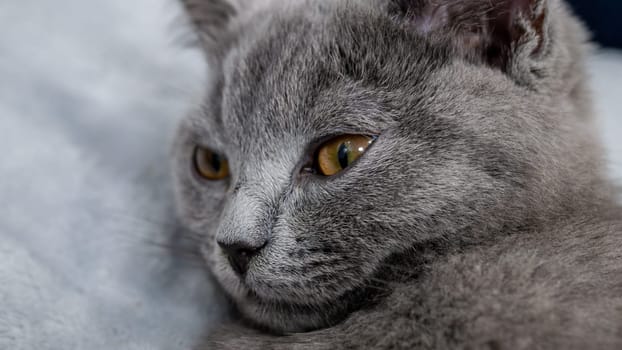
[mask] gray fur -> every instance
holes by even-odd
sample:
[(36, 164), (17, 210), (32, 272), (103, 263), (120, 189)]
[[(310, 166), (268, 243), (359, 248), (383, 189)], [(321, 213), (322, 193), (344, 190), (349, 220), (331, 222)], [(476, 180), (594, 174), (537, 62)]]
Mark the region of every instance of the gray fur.
[[(210, 269), (238, 308), (242, 321), (209, 336), (208, 349), (330, 349), (371, 348), (612, 349), (622, 347), (622, 213), (614, 200), (615, 189), (603, 176), (600, 146), (594, 135), (582, 59), (587, 46), (585, 31), (559, 0), (457, 1), (407, 0), (259, 1), (250, 6), (241, 2), (186, 0), (190, 16), (199, 32), (211, 67), (205, 102), (180, 128), (175, 155), (179, 212), (186, 226), (203, 237), (201, 245)], [(333, 178), (321, 178), (300, 171), (318, 142), (329, 136), (350, 133), (380, 136), (355, 165)], [(198, 143), (228, 156), (232, 174), (229, 180), (209, 182), (198, 179), (191, 170), (192, 150)], [(268, 243), (252, 261), (248, 273), (240, 278), (232, 270), (216, 242)]]

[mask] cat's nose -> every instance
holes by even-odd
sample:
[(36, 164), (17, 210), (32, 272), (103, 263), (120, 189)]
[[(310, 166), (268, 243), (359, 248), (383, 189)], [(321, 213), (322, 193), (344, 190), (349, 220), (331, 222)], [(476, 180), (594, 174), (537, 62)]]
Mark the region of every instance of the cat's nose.
[(254, 245), (247, 243), (238, 242), (232, 243), (226, 243), (218, 241), (218, 244), (227, 257), (230, 264), (235, 272), (240, 275), (245, 274), (248, 269), (249, 264), (252, 258), (265, 246), (265, 242), (260, 245)]

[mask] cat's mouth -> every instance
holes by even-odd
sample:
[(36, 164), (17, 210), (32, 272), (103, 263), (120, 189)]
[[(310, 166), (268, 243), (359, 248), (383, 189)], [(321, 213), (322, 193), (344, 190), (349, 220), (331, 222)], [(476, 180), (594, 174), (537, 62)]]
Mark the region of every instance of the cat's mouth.
[(305, 301), (295, 302), (278, 300), (273, 298), (267, 299), (259, 295), (249, 287), (245, 296), (239, 300), (233, 300), (243, 317), (260, 328), (279, 334), (297, 332), (307, 332), (333, 326), (341, 322), (348, 317), (351, 313), (364, 307), (371, 307), (388, 295), (388, 290), (369, 285), (347, 291), (337, 298), (316, 303), (310, 303)]

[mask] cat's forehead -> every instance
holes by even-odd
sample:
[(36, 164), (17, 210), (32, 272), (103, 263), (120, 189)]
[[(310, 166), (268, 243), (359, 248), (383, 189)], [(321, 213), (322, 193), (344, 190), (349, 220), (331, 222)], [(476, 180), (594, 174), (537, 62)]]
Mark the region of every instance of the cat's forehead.
[(407, 90), (413, 99), (430, 74), (447, 63), (449, 56), (446, 52), (401, 29), (380, 12), (371, 14), (367, 8), (335, 6), (329, 10), (316, 4), (307, 11), (285, 11), (248, 25), (220, 63), (210, 98), (209, 124), (211, 129), (218, 129), (218, 135), (227, 138), (223, 142), (240, 144), (252, 141), (273, 141), (285, 138), (297, 138), (303, 143), (329, 134), (350, 133), (376, 133), (394, 121), (392, 100), (403, 98), (394, 92)]

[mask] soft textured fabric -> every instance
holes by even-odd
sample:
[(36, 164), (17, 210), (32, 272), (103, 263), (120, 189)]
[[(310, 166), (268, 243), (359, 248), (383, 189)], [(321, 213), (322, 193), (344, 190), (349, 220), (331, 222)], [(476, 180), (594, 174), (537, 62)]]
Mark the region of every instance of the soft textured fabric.
[(0, 349), (89, 349), (188, 349), (217, 317), (219, 306), (199, 264), (184, 254), (172, 256), (164, 246), (173, 243), (175, 231), (169, 176), (170, 166), (168, 157), (176, 123), (198, 95), (203, 73), (201, 56), (183, 48), (178, 39), (183, 32), (177, 2), (148, 0), (95, 2), (79, 0), (22, 0), (0, 2), (0, 78), (0, 148), (4, 150), (0, 165)]
[[(0, 349), (188, 349), (208, 328), (218, 324), (223, 303), (209, 283), (198, 261), (183, 254), (172, 255), (165, 247), (177, 239), (170, 185), (168, 151), (176, 123), (199, 94), (203, 71), (200, 54), (181, 48), (178, 39), (184, 32), (175, 0), (150, 0), (91, 2), (80, 0), (23, 0), (0, 2), (0, 78), (0, 146), (4, 153), (0, 160), (0, 338)], [(597, 105), (611, 160), (612, 176), (622, 179), (622, 54), (611, 51), (598, 53), (591, 61)]]

